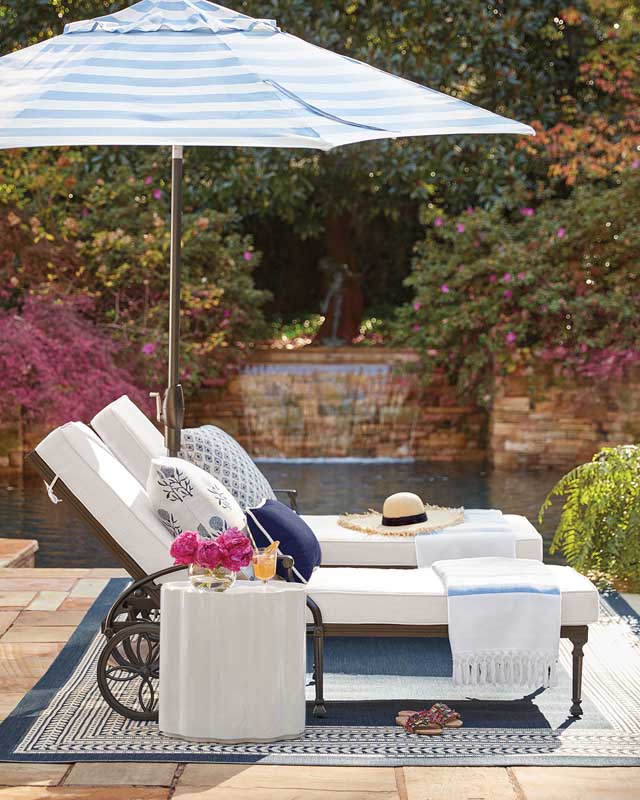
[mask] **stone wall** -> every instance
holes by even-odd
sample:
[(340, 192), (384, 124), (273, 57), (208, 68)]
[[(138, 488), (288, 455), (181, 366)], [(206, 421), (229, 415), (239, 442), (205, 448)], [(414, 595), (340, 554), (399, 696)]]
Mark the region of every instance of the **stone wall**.
[[(441, 376), (424, 386), (410, 368), (417, 360), (412, 352), (378, 348), (311, 348), (295, 351), (261, 351), (243, 373), (235, 377), (224, 390), (209, 390), (187, 400), (187, 427), (210, 423), (221, 425), (257, 457), (408, 457), (421, 460), (481, 462), (487, 460), (498, 468), (517, 469), (570, 468), (589, 459), (601, 446), (640, 441), (640, 373), (621, 380), (597, 383), (555, 378), (549, 369), (531, 377), (513, 375), (496, 380), (494, 401), (490, 414), (472, 404), (463, 405)], [(23, 455), (46, 434), (46, 428), (33, 429), (18, 422), (0, 428), (0, 469), (20, 469)]]
[(497, 380), (489, 427), (489, 457), (494, 466), (509, 469), (534, 469), (557, 468), (567, 469), (589, 460), (601, 447), (640, 442), (640, 374), (630, 374), (624, 379), (595, 383), (586, 379), (579, 380), (557, 379), (549, 368), (532, 377), (514, 375)]
[(485, 456), (486, 415), (476, 407), (461, 405), (443, 380), (436, 380), (424, 388), (416, 376), (407, 374), (406, 368), (416, 357), (407, 351), (354, 348), (307, 348), (300, 351), (266, 351), (258, 355), (244, 372), (232, 380), (224, 394), (205, 393), (189, 402), (187, 425), (218, 424), (231, 433), (255, 456), (277, 457), (408, 457), (438, 461), (482, 461)]

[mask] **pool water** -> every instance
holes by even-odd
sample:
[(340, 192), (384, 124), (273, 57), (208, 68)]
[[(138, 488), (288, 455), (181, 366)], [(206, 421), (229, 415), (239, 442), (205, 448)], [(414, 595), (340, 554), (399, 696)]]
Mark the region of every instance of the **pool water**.
[[(311, 514), (357, 512), (372, 508), (381, 509), (385, 496), (398, 491), (414, 491), (427, 502), (438, 505), (501, 509), (505, 512), (525, 515), (542, 533), (545, 543), (545, 561), (562, 563), (561, 554), (549, 555), (548, 551), (559, 513), (559, 506), (552, 508), (542, 527), (537, 524), (538, 510), (546, 495), (561, 475), (557, 472), (520, 472), (486, 471), (476, 465), (460, 465), (396, 462), (314, 462), (279, 461), (261, 463), (260, 467), (275, 488), (297, 488), (301, 512)], [(42, 567), (96, 567), (121, 566), (114, 557), (96, 538), (64, 502), (56, 505), (50, 502), (41, 481), (30, 477), (11, 481), (0, 477), (0, 538), (36, 538), (40, 546), (36, 563)]]

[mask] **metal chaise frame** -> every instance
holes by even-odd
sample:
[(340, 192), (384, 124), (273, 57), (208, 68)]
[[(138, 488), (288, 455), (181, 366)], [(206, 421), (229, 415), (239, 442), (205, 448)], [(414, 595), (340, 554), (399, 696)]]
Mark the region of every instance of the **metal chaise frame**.
[[(137, 563), (115, 540), (59, 477), (55, 485), (56, 494), (68, 503), (106, 547), (117, 557), (134, 581), (116, 600), (102, 624), (102, 629), (107, 641), (98, 664), (98, 683), (105, 700), (117, 711), (130, 719), (145, 720), (157, 720), (157, 700), (151, 679), (158, 677), (160, 586), (155, 582), (160, 578), (173, 573), (184, 571), (185, 567), (173, 566), (149, 575)], [(355, 624), (324, 623), (319, 605), (311, 598), (307, 596), (307, 606), (314, 621), (307, 625), (307, 632), (313, 639), (315, 697), (313, 711), (314, 716), (324, 716), (326, 712), (323, 690), (324, 664), (324, 638), (329, 637), (373, 637), (448, 638), (448, 625)], [(584, 646), (588, 639), (588, 625), (561, 626), (561, 637), (570, 640), (573, 646), (572, 691), (571, 717), (579, 717), (583, 713), (581, 705)], [(140, 681), (139, 700), (142, 710), (135, 710), (122, 705), (108, 686), (109, 658), (121, 664), (121, 670), (129, 670)], [(26, 456), (26, 461), (49, 483), (55, 478), (54, 472), (35, 450)], [(289, 580), (293, 580), (293, 558), (282, 556), (283, 565), (288, 572)]]

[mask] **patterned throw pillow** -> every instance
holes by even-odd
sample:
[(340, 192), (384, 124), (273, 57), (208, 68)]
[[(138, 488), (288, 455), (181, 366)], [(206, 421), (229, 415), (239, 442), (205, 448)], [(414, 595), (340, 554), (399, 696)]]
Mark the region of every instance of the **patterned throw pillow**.
[(214, 477), (205, 473), (197, 466), (179, 458), (160, 457), (152, 460), (146, 487), (150, 503), (163, 524), (174, 537), (186, 531), (197, 531), (201, 536), (212, 538), (231, 527), (242, 529), (246, 523), (245, 516), (238, 504), (224, 486)]
[(206, 425), (199, 428), (186, 429), (182, 431), (182, 448), (179, 453), (181, 457), (201, 468), (215, 477), (228, 489), (243, 510), (256, 506), (266, 499), (277, 499), (268, 481), (241, 445), (227, 433), (214, 425)]

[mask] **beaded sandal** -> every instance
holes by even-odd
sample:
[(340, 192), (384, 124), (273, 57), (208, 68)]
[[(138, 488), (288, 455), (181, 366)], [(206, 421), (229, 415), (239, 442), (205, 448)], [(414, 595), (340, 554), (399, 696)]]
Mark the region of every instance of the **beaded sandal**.
[(433, 713), (430, 709), (417, 712), (413, 712), (408, 716), (396, 716), (396, 723), (400, 726), (404, 728), (407, 733), (422, 735), (435, 735), (442, 734), (443, 728), (439, 713)]
[[(464, 725), (459, 713), (452, 709), (447, 705), (443, 703), (436, 703), (431, 707), (430, 711), (436, 714), (443, 727), (450, 728), (459, 728)], [(408, 710), (398, 711), (397, 719), (398, 724), (403, 724), (402, 720), (406, 721), (411, 716), (418, 712)]]

